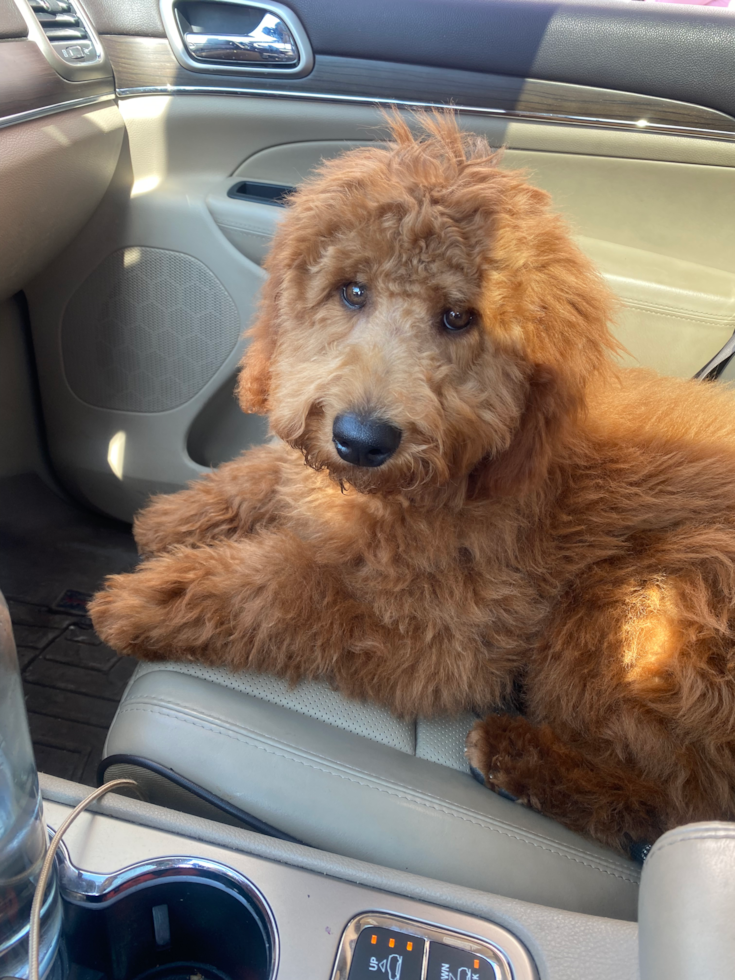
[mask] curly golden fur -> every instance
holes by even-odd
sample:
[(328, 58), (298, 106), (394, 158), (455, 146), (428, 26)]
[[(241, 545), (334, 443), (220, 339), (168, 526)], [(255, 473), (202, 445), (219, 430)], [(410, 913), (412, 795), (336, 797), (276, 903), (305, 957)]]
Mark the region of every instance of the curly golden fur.
[[(239, 381), (242, 409), (269, 414), (274, 441), (245, 453), (176, 495), (158, 498), (136, 518), (135, 535), (145, 560), (133, 574), (113, 576), (90, 607), (97, 631), (114, 649), (146, 659), (188, 660), (275, 673), (291, 679), (326, 677), (347, 696), (381, 702), (402, 716), (491, 709), (522, 689), (523, 715), (491, 714), (469, 734), (468, 755), (488, 783), (587, 835), (622, 850), (684, 821), (735, 817), (735, 405), (727, 389), (617, 367), (609, 325), (613, 304), (602, 279), (578, 249), (545, 193), (528, 185), (521, 174), (501, 169), (485, 141), (461, 134), (452, 118), (425, 118), (422, 136), (395, 120), (391, 147), (359, 149), (329, 163), (294, 195), (267, 262), (269, 277)], [(402, 430), (399, 448), (382, 466), (345, 463), (333, 443), (333, 420), (346, 411), (376, 416)], [(455, 333), (441, 327), (445, 309), (474, 310), (474, 323)], [(368, 302), (360, 309), (347, 308), (340, 290), (348, 282), (365, 283)]]

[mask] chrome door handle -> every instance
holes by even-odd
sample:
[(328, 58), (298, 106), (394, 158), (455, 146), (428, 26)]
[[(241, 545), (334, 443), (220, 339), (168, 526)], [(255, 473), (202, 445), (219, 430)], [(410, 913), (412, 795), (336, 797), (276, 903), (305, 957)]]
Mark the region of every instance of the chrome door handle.
[(237, 74), (270, 77), (302, 77), (310, 73), (314, 65), (314, 56), (308, 36), (297, 16), (290, 8), (274, 0), (209, 0), (205, 3), (186, 0), (159, 0), (161, 16), (172, 51), (179, 64), (189, 71), (211, 74)]
[(202, 61), (215, 62), (230, 62), (249, 63), (259, 65), (274, 64), (287, 66), (297, 64), (299, 60), (299, 51), (295, 41), (287, 25), (275, 14), (266, 12), (257, 27), (246, 35), (209, 34), (188, 32), (184, 37), (186, 46), (191, 55)]

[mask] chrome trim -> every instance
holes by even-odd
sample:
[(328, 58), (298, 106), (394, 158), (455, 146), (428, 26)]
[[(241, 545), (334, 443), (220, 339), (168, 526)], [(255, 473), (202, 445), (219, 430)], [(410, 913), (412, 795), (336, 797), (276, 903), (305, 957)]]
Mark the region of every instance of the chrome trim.
[(602, 117), (471, 106), (461, 104), (397, 99), (280, 89), (178, 85), (144, 86), (117, 89), (118, 98), (128, 98), (151, 95), (196, 94), (231, 95), (241, 95), (287, 99), (299, 99), (389, 107), (396, 106), (411, 109), (451, 108), (461, 113), (487, 115), (503, 119), (589, 127), (712, 139), (723, 141), (735, 141), (735, 131), (718, 130), (661, 123), (649, 123), (645, 120), (624, 120)]
[(493, 938), (487, 938), (446, 928), (440, 924), (395, 914), (388, 911), (363, 912), (347, 924), (340, 940), (331, 980), (347, 980), (358, 936), (366, 928), (385, 928), (409, 934), (426, 940), (422, 977), (426, 977), (428, 968), (429, 942), (433, 941), (458, 948), (485, 958), (491, 963), (496, 980), (536, 980), (537, 974), (533, 963), (524, 946), (508, 931), (491, 923), (483, 922), (483, 930)]
[(6, 116), (0, 118), (0, 129), (7, 127), (69, 110), (109, 101), (114, 101), (116, 97), (113, 93), (77, 99)]
[[(73, 81), (77, 81), (112, 76), (112, 68), (95, 29), (80, 0), (70, 0), (74, 13), (82, 22), (96, 55), (96, 59), (90, 62), (75, 64), (62, 58), (44, 32), (36, 16), (27, 0), (15, 0), (15, 4), (25, 21), (28, 28), (28, 38), (36, 43), (50, 64), (61, 77)], [(56, 43), (73, 44), (73, 40)]]
[(277, 925), (269, 905), (263, 894), (249, 878), (227, 866), (207, 859), (189, 856), (171, 856), (148, 859), (125, 867), (110, 874), (96, 873), (77, 868), (71, 860), (68, 849), (62, 840), (57, 855), (58, 886), (63, 900), (71, 904), (99, 909), (109, 907), (128, 895), (154, 886), (166, 878), (205, 884), (230, 894), (244, 905), (255, 905), (263, 917), (270, 938), (272, 955), (270, 978), (274, 978), (278, 970), (280, 947)]
[(185, 44), (192, 56), (206, 61), (223, 62), (247, 62), (251, 64), (281, 64), (292, 66), (297, 64), (300, 56), (292, 35), (282, 21), (270, 13), (266, 13), (257, 28), (248, 35), (221, 35), (186, 33), (184, 37)]
[[(267, 0), (216, 0), (220, 4), (235, 4), (263, 11), (265, 15), (258, 27), (248, 36), (237, 37), (187, 34), (185, 41), (176, 13), (177, 0), (160, 0), (160, 10), (163, 23), (173, 54), (182, 67), (198, 72), (231, 74), (238, 73), (263, 76), (300, 77), (308, 74), (313, 68), (314, 60), (310, 42), (300, 22), (294, 12), (281, 4)], [(288, 63), (283, 63), (279, 68), (275, 58), (267, 60), (271, 63), (265, 66), (251, 63), (243, 64), (234, 63), (230, 55), (227, 60), (207, 61), (201, 60), (202, 56), (193, 57), (187, 46), (187, 41), (199, 37), (209, 40), (213, 46), (217, 40), (233, 42), (238, 41), (241, 46), (252, 40), (254, 46), (262, 44), (264, 39), (255, 37), (255, 32), (261, 30), (269, 14), (275, 21), (283, 25), (295, 50)], [(231, 44), (231, 52), (235, 50), (235, 45)], [(207, 41), (203, 41), (202, 46), (207, 47)]]

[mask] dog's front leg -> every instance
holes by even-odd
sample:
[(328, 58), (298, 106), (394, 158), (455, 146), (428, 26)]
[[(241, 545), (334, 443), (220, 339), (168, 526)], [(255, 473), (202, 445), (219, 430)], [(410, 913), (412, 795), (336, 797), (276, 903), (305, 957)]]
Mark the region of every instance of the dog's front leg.
[(534, 726), (526, 718), (492, 715), (475, 725), (468, 737), (466, 753), (471, 766), (480, 773), (488, 787), (538, 811), (575, 831), (629, 855), (632, 846), (653, 842), (666, 828), (661, 825), (660, 815), (666, 811), (664, 790), (610, 757), (600, 761), (564, 743), (548, 725)]
[(325, 673), (344, 643), (343, 618), (352, 616), (348, 599), (342, 594), (340, 579), (320, 569), (308, 544), (289, 532), (265, 530), (241, 539), (220, 541), (205, 547), (176, 546), (142, 563), (135, 572), (108, 577), (105, 589), (96, 595), (88, 610), (99, 636), (115, 650), (147, 660), (184, 660), (226, 665), (234, 669), (252, 668), (297, 678)]
[(135, 518), (133, 531), (139, 553), (150, 557), (177, 545), (210, 544), (218, 540), (248, 533), (257, 525), (265, 522), (276, 503), (276, 488), (281, 476), (283, 456), (278, 447), (265, 446), (248, 451), (238, 458), (201, 477), (179, 492), (155, 497)]

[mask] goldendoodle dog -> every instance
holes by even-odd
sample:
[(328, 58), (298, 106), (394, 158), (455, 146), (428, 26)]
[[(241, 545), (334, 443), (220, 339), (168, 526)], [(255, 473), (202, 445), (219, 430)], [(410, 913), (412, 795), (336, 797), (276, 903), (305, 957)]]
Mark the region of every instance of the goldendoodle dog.
[[(499, 164), (485, 141), (461, 133), (452, 117), (428, 117), (418, 136), (396, 119), (391, 146), (359, 149), (332, 161), (294, 194), (267, 261), (269, 276), (239, 380), (242, 409), (269, 415), (273, 438), (174, 495), (156, 498), (136, 519), (135, 536), (144, 560), (133, 574), (112, 576), (90, 606), (97, 633), (116, 650), (145, 659), (195, 661), (300, 678), (326, 678), (346, 696), (380, 702), (403, 717), (472, 710), (486, 716), (469, 735), (467, 756), (489, 785), (622, 852), (682, 822), (735, 816), (735, 399), (722, 385), (666, 378), (618, 365), (609, 326), (613, 305), (605, 283), (577, 247), (545, 194)], [(522, 713), (497, 712), (516, 693)]]

